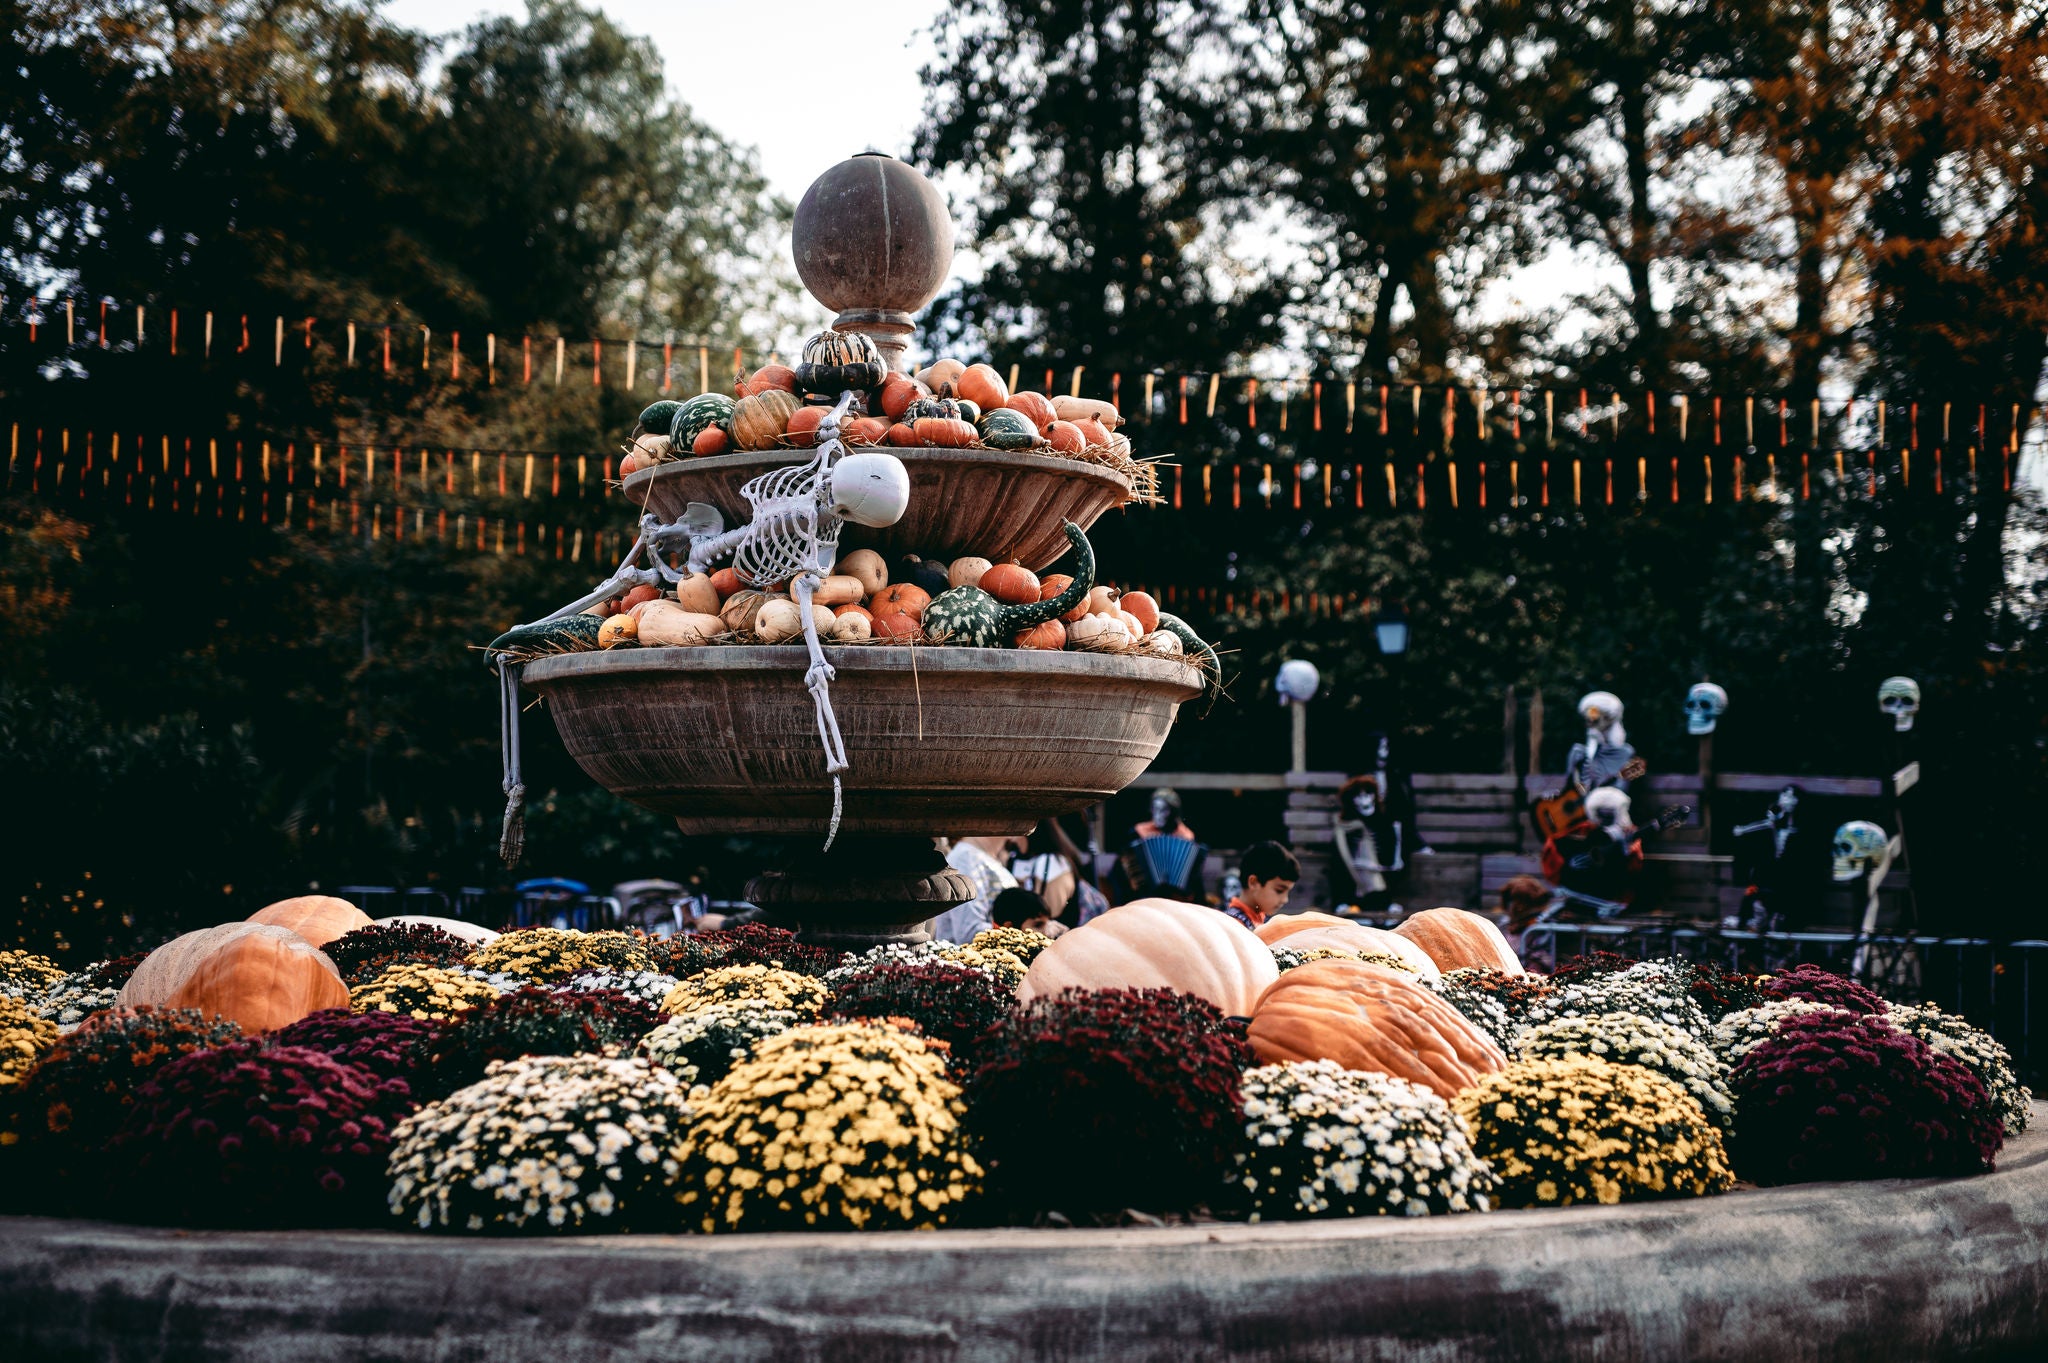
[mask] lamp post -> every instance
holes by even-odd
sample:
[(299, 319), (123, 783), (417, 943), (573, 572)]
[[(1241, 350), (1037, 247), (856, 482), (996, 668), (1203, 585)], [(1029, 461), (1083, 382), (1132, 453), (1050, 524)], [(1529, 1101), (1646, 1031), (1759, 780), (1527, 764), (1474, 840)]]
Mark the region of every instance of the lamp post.
[(1409, 626), (1407, 614), (1398, 602), (1383, 603), (1372, 619), (1377, 646), (1382, 654), (1390, 657), (1405, 654), (1409, 641)]
[(1275, 689), (1282, 703), (1292, 708), (1291, 772), (1306, 772), (1306, 703), (1313, 699), (1320, 687), (1320, 673), (1313, 664), (1303, 660), (1286, 660), (1281, 664), (1275, 683)]

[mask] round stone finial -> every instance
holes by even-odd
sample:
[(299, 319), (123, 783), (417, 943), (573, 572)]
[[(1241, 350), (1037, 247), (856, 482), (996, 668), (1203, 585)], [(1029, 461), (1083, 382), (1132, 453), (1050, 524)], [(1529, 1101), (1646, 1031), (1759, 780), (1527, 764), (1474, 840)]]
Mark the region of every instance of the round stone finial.
[(793, 225), (793, 260), (804, 285), (820, 302), (839, 313), (834, 327), (870, 334), (893, 367), (900, 367), (913, 314), (927, 305), (945, 282), (953, 254), (953, 226), (942, 194), (920, 171), (884, 153), (869, 151), (831, 167), (810, 186), (796, 210)]

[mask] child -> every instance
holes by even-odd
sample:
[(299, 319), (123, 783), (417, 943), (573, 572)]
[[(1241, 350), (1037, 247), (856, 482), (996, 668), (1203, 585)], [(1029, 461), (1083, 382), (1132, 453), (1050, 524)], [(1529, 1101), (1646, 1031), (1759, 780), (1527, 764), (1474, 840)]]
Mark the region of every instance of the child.
[(1248, 847), (1241, 858), (1240, 871), (1244, 887), (1241, 894), (1232, 896), (1222, 911), (1249, 929), (1255, 930), (1284, 907), (1300, 875), (1299, 863), (1291, 851), (1277, 842), (1263, 841)]

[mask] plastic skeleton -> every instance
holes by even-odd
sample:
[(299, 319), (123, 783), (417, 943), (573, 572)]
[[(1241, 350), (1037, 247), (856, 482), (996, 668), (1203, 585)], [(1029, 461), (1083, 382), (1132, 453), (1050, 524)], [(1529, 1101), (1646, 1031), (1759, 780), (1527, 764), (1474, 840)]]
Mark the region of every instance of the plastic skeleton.
[[(817, 452), (808, 464), (773, 470), (749, 481), (741, 490), (753, 513), (749, 523), (728, 532), (716, 507), (692, 502), (680, 520), (664, 523), (650, 513), (642, 516), (639, 536), (612, 577), (586, 595), (534, 623), (572, 616), (637, 585), (669, 586), (729, 556), (740, 579), (755, 587), (786, 581), (798, 605), (810, 661), (804, 680), (813, 697), (819, 736), (834, 789), (833, 814), (825, 844), (829, 848), (837, 833), (844, 805), (840, 775), (849, 766), (828, 691), (836, 673), (823, 655), (811, 609), (813, 596), (835, 564), (841, 527), (847, 521), (871, 527), (894, 525), (908, 507), (908, 472), (897, 457), (881, 452), (847, 453), (838, 430), (855, 396), (848, 391), (819, 424)], [(524, 789), (519, 771), (517, 661), (500, 656), (501, 730), (505, 756), (504, 788), (508, 801), (501, 854), (515, 861), (523, 838)], [(668, 560), (679, 552), (687, 555), (687, 568), (674, 568)]]

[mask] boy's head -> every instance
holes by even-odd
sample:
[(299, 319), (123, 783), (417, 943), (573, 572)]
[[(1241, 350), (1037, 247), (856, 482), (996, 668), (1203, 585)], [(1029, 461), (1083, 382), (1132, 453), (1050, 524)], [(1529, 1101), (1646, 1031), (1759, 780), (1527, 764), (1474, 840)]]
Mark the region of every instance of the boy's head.
[(1299, 862), (1291, 851), (1277, 842), (1262, 841), (1246, 849), (1240, 861), (1240, 872), (1244, 885), (1242, 897), (1246, 905), (1265, 916), (1277, 913), (1284, 907), (1300, 875)]
[(990, 906), (991, 919), (995, 926), (1019, 927), (1030, 921), (1047, 917), (1050, 910), (1044, 902), (1034, 891), (1013, 887), (1000, 890)]

